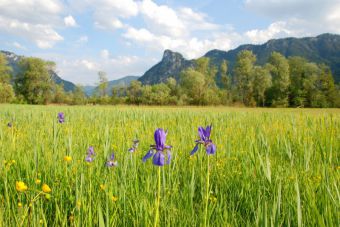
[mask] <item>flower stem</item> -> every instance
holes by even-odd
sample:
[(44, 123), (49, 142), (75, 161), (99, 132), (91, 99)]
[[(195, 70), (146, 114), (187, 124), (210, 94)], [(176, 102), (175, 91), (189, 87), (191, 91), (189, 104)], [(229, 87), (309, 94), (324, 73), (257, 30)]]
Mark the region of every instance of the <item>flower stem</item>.
[(209, 226), (208, 224), (207, 226), (208, 218), (208, 211), (209, 195), (210, 191), (209, 189), (210, 185), (209, 178), (209, 159), (210, 155), (208, 155), (207, 160), (207, 168), (206, 185), (206, 202), (205, 206), (204, 221), (204, 227)]
[(161, 167), (158, 167), (158, 190), (157, 194), (156, 207), (156, 213), (154, 221), (154, 227), (156, 227), (158, 225), (159, 217), (159, 211), (160, 201), (161, 185)]

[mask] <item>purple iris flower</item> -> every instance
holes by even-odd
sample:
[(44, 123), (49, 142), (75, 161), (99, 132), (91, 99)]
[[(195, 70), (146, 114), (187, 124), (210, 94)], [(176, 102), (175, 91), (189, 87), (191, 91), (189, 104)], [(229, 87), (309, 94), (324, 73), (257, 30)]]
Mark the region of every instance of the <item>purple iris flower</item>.
[(114, 161), (115, 157), (114, 153), (112, 151), (112, 155), (111, 153), (109, 160), (106, 162), (106, 166), (109, 167), (113, 167), (118, 165), (117, 161)]
[(132, 147), (127, 150), (132, 153), (136, 151), (139, 143), (139, 140), (135, 139), (137, 140), (133, 140), (133, 144)]
[(86, 155), (85, 161), (90, 163), (91, 162), (95, 161), (94, 160), (94, 158), (93, 157), (88, 155), (87, 157)]
[(164, 166), (165, 164), (169, 164), (171, 160), (171, 150), (172, 146), (169, 146), (164, 143), (166, 143), (167, 129), (165, 132), (163, 129), (159, 128), (155, 131), (154, 135), (155, 145), (150, 145), (150, 149), (147, 153), (142, 159), (143, 162), (146, 162), (149, 158), (153, 157), (153, 164), (159, 166)]
[(91, 156), (94, 156), (95, 154), (93, 146), (90, 146), (87, 151), (87, 154)]
[(57, 116), (59, 124), (60, 123), (64, 123), (65, 119), (63, 118), (65, 117), (63, 112), (59, 112)]
[(209, 155), (215, 154), (216, 150), (216, 146), (212, 141), (210, 138), (210, 137), (212, 126), (210, 125), (205, 128), (201, 127), (198, 128), (198, 132), (200, 139), (195, 141), (196, 143), (195, 147), (193, 149), (190, 154), (191, 155), (195, 154), (198, 150), (200, 144), (202, 144), (204, 145), (206, 149), (206, 153)]
[(95, 153), (94, 150), (93, 146), (90, 146), (87, 151), (87, 155), (85, 159), (86, 162), (93, 162), (94, 160)]
[(6, 125), (10, 128), (13, 126), (11, 122), (10, 122)]

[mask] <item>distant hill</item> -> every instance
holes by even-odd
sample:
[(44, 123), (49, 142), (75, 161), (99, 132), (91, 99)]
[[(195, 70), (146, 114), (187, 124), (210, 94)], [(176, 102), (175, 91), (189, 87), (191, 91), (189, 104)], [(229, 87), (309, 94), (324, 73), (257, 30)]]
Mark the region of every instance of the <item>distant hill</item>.
[[(139, 76), (125, 76), (125, 77), (115, 80), (108, 81), (108, 86), (107, 90), (111, 93), (112, 88), (116, 86), (129, 86), (131, 82), (131, 81), (138, 80)], [(83, 88), (86, 95), (91, 96), (98, 88), (98, 86), (84, 86)]]
[[(257, 57), (257, 63), (261, 65), (267, 61), (271, 53), (275, 51), (280, 53), (287, 57), (294, 56), (300, 56), (314, 62), (327, 64), (331, 69), (336, 82), (340, 82), (340, 35), (330, 34), (323, 34), (316, 37), (296, 38), (273, 39), (261, 45), (253, 45), (249, 44), (240, 46), (235, 49), (227, 51), (217, 50), (212, 50), (206, 53), (204, 56), (210, 58), (213, 65), (219, 66), (222, 60), (227, 60), (229, 72), (232, 72), (236, 59), (238, 53), (243, 50), (251, 50)], [(193, 60), (187, 60), (183, 58), (181, 54), (166, 50), (164, 53), (163, 59), (157, 64), (148, 70), (139, 80), (144, 84), (153, 84), (166, 81), (168, 77), (172, 76), (179, 80), (180, 72), (194, 64)]]
[[(1, 50), (0, 52), (5, 55), (9, 64), (9, 66), (11, 66), (13, 70), (12, 73), (14, 77), (18, 74), (20, 70), (19, 65), (19, 61), (24, 57), (22, 56), (17, 55), (14, 53), (10, 52)], [(59, 77), (57, 73), (53, 71), (50, 71), (50, 75), (54, 82), (58, 84), (63, 84), (65, 91), (72, 91), (75, 89), (75, 85), (71, 82), (64, 80), (63, 79)]]

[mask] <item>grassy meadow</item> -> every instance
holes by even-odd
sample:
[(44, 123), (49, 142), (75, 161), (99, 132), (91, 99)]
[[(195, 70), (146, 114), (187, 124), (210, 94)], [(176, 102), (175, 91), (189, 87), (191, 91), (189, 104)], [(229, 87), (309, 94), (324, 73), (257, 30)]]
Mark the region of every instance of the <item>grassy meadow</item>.
[[(163, 107), (93, 106), (50, 106), (0, 105), (0, 226), (205, 226), (250, 226), (340, 226), (340, 109), (259, 109), (212, 107)], [(153, 135), (156, 128), (168, 129), (167, 144), (173, 146), (171, 163), (162, 167), (153, 166), (151, 159), (144, 164), (141, 160), (154, 142)], [(213, 124), (211, 138), (217, 147), (216, 155), (207, 156), (203, 146), (194, 156), (189, 156), (197, 138), (197, 127)], [(118, 166), (109, 168), (104, 165), (114, 149)], [(93, 146), (96, 156), (92, 163), (85, 162), (86, 153), (89, 146)], [(141, 141), (135, 154), (127, 151), (136, 137)], [(28, 190), (18, 191), (15, 184), (21, 180), (27, 185)], [(65, 112), (65, 124), (57, 121), (57, 112)], [(42, 184), (47, 184), (52, 191), (47, 193), (42, 191)], [(159, 213), (156, 205), (159, 198)], [(158, 171), (160, 167), (160, 178), (158, 182)], [(160, 194), (158, 194), (158, 183), (160, 184)], [(157, 212), (159, 220), (154, 218)], [(7, 126), (10, 121), (13, 127)]]

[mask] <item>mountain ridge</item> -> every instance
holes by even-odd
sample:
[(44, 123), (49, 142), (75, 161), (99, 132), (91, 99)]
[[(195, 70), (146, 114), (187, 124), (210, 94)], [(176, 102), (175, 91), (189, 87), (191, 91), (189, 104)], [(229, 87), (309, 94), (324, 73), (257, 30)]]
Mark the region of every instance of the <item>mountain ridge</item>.
[[(132, 80), (138, 80), (139, 76), (128, 75), (118, 79), (108, 81), (108, 86), (107, 90), (111, 93), (112, 88), (116, 86), (129, 86)], [(98, 86), (94, 86), (88, 85), (90, 86), (83, 86), (85, 94), (89, 96), (90, 96), (97, 90)]]
[[(209, 51), (201, 57), (206, 57), (210, 58), (212, 64), (218, 67), (223, 60), (228, 61), (228, 71), (232, 72), (238, 53), (243, 50), (251, 50), (257, 57), (257, 64), (263, 65), (268, 59), (271, 53), (275, 51), (280, 53), (286, 57), (296, 56), (300, 56), (317, 63), (324, 63), (330, 67), (334, 78), (336, 82), (340, 82), (340, 35), (327, 33), (325, 33), (314, 37), (308, 37), (298, 38), (292, 37), (277, 39), (272, 39), (262, 44), (244, 44), (237, 47), (237, 48), (226, 51), (215, 49)], [(169, 50), (165, 50), (161, 61), (149, 69), (139, 80), (144, 84), (155, 84), (161, 82), (165, 82), (167, 78), (171, 76), (178, 80), (180, 76), (180, 72), (194, 65), (194, 60), (187, 60), (179, 53)], [(175, 57), (170, 56), (181, 56), (180, 61)], [(176, 66), (175, 69), (171, 66), (171, 62)]]

